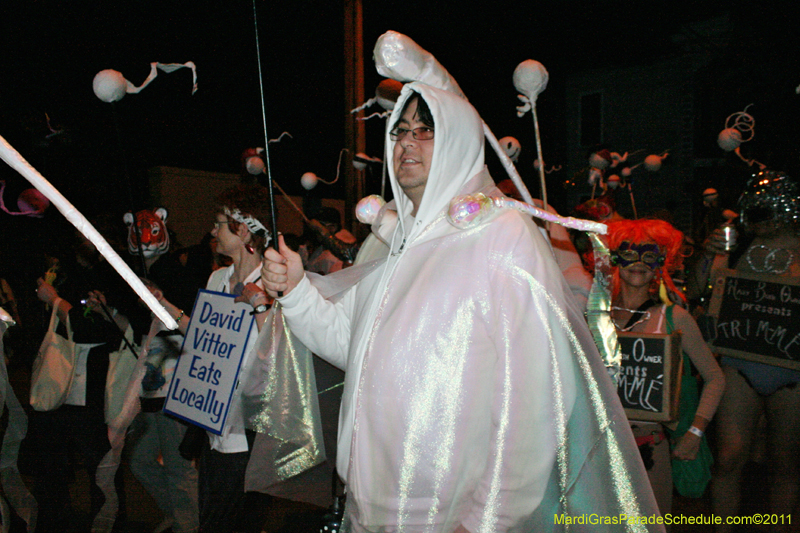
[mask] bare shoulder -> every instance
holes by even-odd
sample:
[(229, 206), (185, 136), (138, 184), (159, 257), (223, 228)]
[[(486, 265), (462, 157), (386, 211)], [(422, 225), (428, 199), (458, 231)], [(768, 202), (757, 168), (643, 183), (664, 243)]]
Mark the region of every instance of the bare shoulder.
[(698, 329), (697, 323), (689, 312), (678, 304), (672, 306), (673, 312), (673, 321), (676, 329), (682, 330), (685, 332), (690, 329)]

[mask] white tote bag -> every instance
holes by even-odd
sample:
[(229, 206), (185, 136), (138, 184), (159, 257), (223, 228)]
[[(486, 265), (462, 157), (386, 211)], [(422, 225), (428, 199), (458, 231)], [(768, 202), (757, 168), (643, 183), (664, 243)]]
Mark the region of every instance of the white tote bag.
[(30, 404), (36, 411), (51, 411), (63, 405), (71, 386), (75, 371), (76, 346), (72, 339), (73, 334), (68, 315), (66, 322), (67, 339), (55, 332), (59, 322), (57, 311), (61, 298), (56, 298), (53, 305), (49, 327), (33, 364), (31, 381)]
[[(113, 424), (123, 409), (126, 391), (134, 371), (138, 364), (137, 353), (128, 348), (126, 343), (122, 340), (119, 350), (109, 353), (109, 365), (107, 374), (105, 396), (105, 419), (107, 424)], [(124, 334), (129, 344), (133, 347), (134, 334), (130, 325)], [(135, 351), (139, 349), (134, 346)]]

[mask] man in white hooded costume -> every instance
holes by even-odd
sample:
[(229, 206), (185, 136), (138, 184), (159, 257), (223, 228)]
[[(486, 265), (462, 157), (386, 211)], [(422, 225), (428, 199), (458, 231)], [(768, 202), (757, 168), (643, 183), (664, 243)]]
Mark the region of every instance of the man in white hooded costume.
[[(340, 297), (327, 299), (319, 283), (334, 283), (352, 268), (314, 281), (303, 273), (299, 257), (280, 242), (279, 252), (268, 249), (262, 273), (267, 289), (277, 296), (292, 331), (315, 353), (346, 371), (339, 427), (337, 469), (348, 487), (345, 527), (357, 532), (478, 532), (563, 530), (583, 512), (655, 518), (657, 509), (627, 423), (587, 327), (546, 242), (529, 216), (508, 209), (474, 228), (460, 229), (447, 222), (449, 200), (468, 193), (500, 194), (484, 166), (483, 126), (477, 111), (462, 97), (416, 82), (405, 85), (395, 107), (386, 136), (388, 165), (394, 199), (382, 209), (370, 239), (383, 241), (390, 249), (388, 256), (361, 275)], [(639, 522), (624, 527), (617, 522), (608, 531), (645, 531), (662, 529)], [(604, 530), (603, 525), (586, 525), (588, 531)]]

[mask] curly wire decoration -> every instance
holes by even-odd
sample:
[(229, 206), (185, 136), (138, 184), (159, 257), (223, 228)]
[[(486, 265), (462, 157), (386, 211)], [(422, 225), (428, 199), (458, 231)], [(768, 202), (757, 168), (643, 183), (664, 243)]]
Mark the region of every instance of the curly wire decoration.
[(380, 112), (375, 112), (368, 116), (364, 117), (357, 117), (356, 120), (361, 121), (365, 121), (375, 117), (382, 118), (386, 118), (386, 117), (391, 115), (391, 111), (387, 110), (388, 111)]
[(747, 113), (747, 109), (754, 104), (750, 103), (743, 111), (734, 113), (728, 116), (725, 123), (726, 129), (731, 128), (735, 129), (741, 133), (750, 135), (746, 138), (742, 137), (741, 142), (746, 142), (752, 140), (754, 133), (755, 119), (751, 115)]
[(288, 137), (293, 139), (293, 137), (289, 132), (285, 131), (280, 134), (280, 136), (274, 139), (270, 139), (269, 138), (268, 143), (275, 143), (280, 142), (283, 138), (284, 136), (288, 136)]
[(328, 185), (332, 185), (336, 183), (340, 177), (340, 173), (342, 157), (345, 152), (349, 152), (348, 148), (342, 148), (340, 152), (337, 165), (337, 170), (335, 179), (331, 181), (326, 181), (321, 178), (317, 177), (318, 181), (319, 181)]
[[(734, 129), (743, 134), (739, 142), (748, 142), (754, 138), (754, 133), (755, 119), (746, 110), (754, 104), (750, 103), (743, 111), (734, 113), (728, 116), (725, 123), (726, 129)], [(736, 146), (734, 152), (739, 158), (749, 166), (757, 166), (762, 170), (766, 169), (766, 165), (754, 159), (747, 159), (742, 155), (740, 147)]]
[[(549, 174), (562, 170), (562, 165), (554, 165), (549, 168), (545, 167), (545, 171), (544, 169), (545, 174)], [(534, 168), (538, 170), (538, 164), (539, 160), (538, 159), (534, 161)]]
[(354, 114), (367, 108), (376, 103), (377, 103), (378, 99), (377, 96), (369, 99), (366, 102), (350, 111), (350, 114)]
[(748, 159), (743, 156), (741, 152), (741, 148), (737, 147), (734, 152), (737, 156), (749, 166), (758, 165), (759, 169), (763, 171), (767, 168), (764, 164), (754, 159)]

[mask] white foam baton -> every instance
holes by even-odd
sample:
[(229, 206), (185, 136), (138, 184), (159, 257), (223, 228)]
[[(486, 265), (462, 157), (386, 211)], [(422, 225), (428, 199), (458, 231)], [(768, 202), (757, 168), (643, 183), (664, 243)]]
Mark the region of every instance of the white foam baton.
[(451, 201), (448, 212), (448, 221), (457, 228), (468, 229), (483, 223), (487, 218), (494, 216), (500, 209), (514, 209), (549, 222), (555, 222), (574, 229), (601, 234), (607, 234), (607, 226), (602, 223), (570, 217), (563, 217), (526, 203), (507, 197), (490, 197), (480, 193), (454, 197)]
[(113, 250), (109, 244), (82, 214), (46, 179), (19, 154), (4, 138), (0, 135), (0, 157), (10, 166), (16, 170), (49, 200), (64, 216), (71, 223), (87, 238), (153, 312), (164, 324), (166, 328), (173, 330), (179, 327), (175, 321), (118, 254)]

